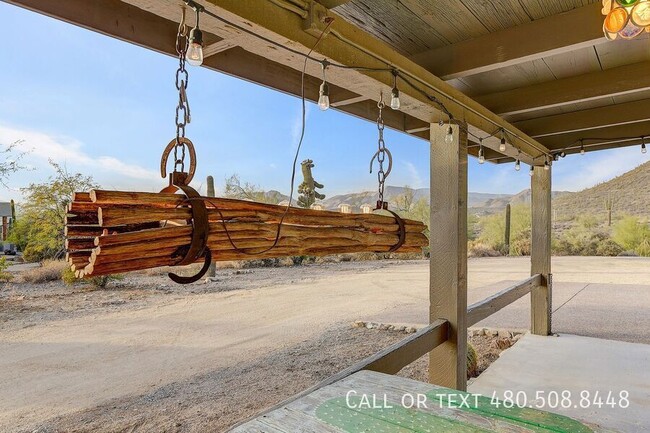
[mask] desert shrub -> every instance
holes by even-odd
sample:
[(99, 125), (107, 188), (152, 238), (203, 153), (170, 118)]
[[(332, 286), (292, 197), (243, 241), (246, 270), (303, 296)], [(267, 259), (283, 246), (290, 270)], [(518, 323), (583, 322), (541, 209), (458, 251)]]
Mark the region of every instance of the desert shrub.
[(13, 275), (7, 271), (9, 264), (5, 257), (0, 257), (0, 281), (5, 282), (11, 281), (13, 279)]
[(62, 270), (61, 275), (61, 279), (65, 284), (70, 285), (76, 283), (80, 281), (75, 275), (74, 271), (68, 266), (67, 266)]
[(531, 254), (531, 246), (532, 242), (530, 229), (522, 231), (519, 236), (515, 239), (511, 241), (510, 250), (510, 255), (517, 256), (527, 256)]
[(616, 241), (612, 240), (608, 232), (602, 231), (594, 231), (593, 226), (578, 223), (569, 229), (556, 236), (553, 242), (553, 253), (557, 255), (590, 256), (598, 256), (602, 255), (611, 256), (617, 255), (624, 250)]
[(468, 257), (476, 258), (485, 257), (495, 257), (503, 255), (500, 251), (494, 249), (490, 246), (485, 244), (480, 241), (471, 241), (468, 245)]
[[(502, 254), (506, 254), (505, 237), (505, 217), (504, 213), (495, 214), (483, 217), (479, 222), (480, 232), (477, 239), (482, 244), (487, 246), (491, 249), (498, 251)], [(511, 207), (511, 219), (510, 242), (511, 246), (521, 240), (530, 238), (531, 220), (531, 213), (529, 205), (516, 205)], [(515, 253), (511, 249), (511, 254)]]
[(610, 238), (604, 240), (597, 245), (596, 252), (596, 256), (618, 256), (625, 251), (623, 249), (620, 245)]
[(46, 260), (41, 263), (39, 267), (34, 268), (24, 271), (20, 274), (22, 281), (29, 283), (33, 283), (37, 284), (61, 279), (61, 276), (64, 269), (68, 267), (67, 263), (65, 261), (57, 260)]
[(613, 239), (626, 250), (631, 250), (641, 256), (650, 256), (650, 227), (646, 221), (640, 220), (635, 217), (627, 216), (616, 223), (613, 230)]
[(468, 379), (472, 377), (477, 377), (479, 373), (478, 368), (478, 356), (476, 351), (472, 345), (468, 343), (467, 348), (467, 375)]
[(94, 277), (88, 279), (83, 281), (90, 283), (94, 288), (105, 288), (110, 282), (114, 281), (118, 281), (124, 279), (124, 276), (120, 274), (115, 274), (111, 275), (106, 275)]

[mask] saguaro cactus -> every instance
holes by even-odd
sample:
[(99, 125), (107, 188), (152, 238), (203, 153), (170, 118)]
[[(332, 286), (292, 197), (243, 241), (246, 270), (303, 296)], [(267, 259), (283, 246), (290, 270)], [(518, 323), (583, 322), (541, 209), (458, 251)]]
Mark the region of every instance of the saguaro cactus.
[[(213, 176), (207, 176), (206, 182), (207, 184), (207, 196), (210, 197), (215, 197), (215, 191), (214, 180)], [(207, 275), (207, 277), (215, 277), (216, 275), (216, 263), (213, 261), (210, 265)]]
[(511, 205), (508, 203), (506, 207), (505, 222), (505, 251), (506, 255), (510, 255), (510, 238), (511, 216)]

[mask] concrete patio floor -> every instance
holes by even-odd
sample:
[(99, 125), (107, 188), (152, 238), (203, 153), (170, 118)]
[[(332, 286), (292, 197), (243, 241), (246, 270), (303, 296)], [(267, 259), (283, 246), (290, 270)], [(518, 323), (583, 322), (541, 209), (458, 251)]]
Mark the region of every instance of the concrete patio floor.
[[(535, 406), (538, 396), (548, 400), (554, 391), (561, 395), (563, 391), (570, 391), (570, 399), (565, 401), (565, 407), (550, 407), (546, 405), (543, 409), (590, 423), (612, 431), (629, 433), (650, 432), (650, 345), (614, 341), (563, 334), (551, 337), (544, 337), (527, 334), (516, 345), (502, 353), (501, 357), (496, 361), (468, 387), (470, 392), (503, 399), (505, 392), (524, 392), (527, 404)], [(603, 404), (601, 408), (595, 404), (597, 391), (604, 404), (610, 392), (616, 405)], [(629, 392), (629, 408), (621, 407), (620, 392)], [(559, 406), (552, 399), (551, 406)], [(581, 401), (583, 395), (590, 398)]]

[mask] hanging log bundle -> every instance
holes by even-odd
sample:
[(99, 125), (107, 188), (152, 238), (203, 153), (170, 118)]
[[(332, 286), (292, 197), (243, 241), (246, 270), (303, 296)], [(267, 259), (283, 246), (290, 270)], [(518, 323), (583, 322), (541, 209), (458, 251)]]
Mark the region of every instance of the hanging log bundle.
[[(223, 198), (203, 198), (208, 213), (209, 233), (207, 247), (211, 251), (213, 260), (223, 261), (256, 259), (300, 255), (318, 256), (345, 253), (394, 251), (398, 253), (419, 252), (429, 242), (424, 234), (425, 225), (420, 222), (404, 220), (404, 240), (400, 246), (400, 227), (395, 217), (373, 214), (347, 214), (273, 205)], [(191, 243), (193, 230), (191, 203), (181, 194), (93, 190), (88, 193), (76, 193), (68, 208), (65, 228), (67, 259), (76, 276), (81, 278), (176, 265), (180, 260), (178, 252)]]

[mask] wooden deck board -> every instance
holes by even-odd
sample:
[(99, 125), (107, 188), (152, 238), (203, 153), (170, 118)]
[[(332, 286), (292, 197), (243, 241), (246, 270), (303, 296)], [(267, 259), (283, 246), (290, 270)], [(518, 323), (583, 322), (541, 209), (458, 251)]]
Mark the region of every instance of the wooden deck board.
[[(492, 406), (489, 397), (480, 398), (478, 405), (474, 405), (473, 397), (469, 398), (470, 407), (464, 407), (458, 403), (469, 394), (396, 376), (369, 371), (361, 371), (291, 402), (281, 408), (263, 415), (230, 431), (237, 433), (262, 432), (274, 433), (289, 432), (359, 433), (364, 432), (457, 432), (468, 433), (501, 432), (513, 433), (520, 432), (557, 432), (588, 433), (597, 431), (588, 426), (566, 417), (528, 408), (500, 409)], [(421, 404), (411, 404), (419, 400)]]

